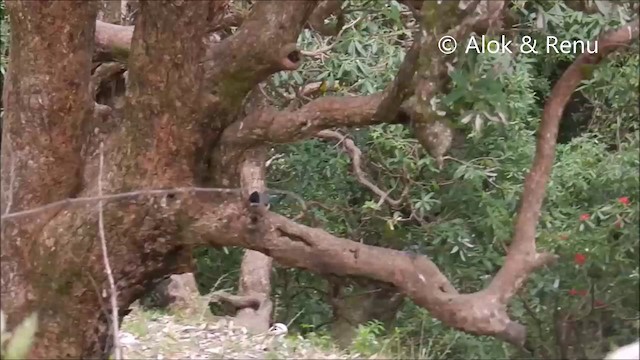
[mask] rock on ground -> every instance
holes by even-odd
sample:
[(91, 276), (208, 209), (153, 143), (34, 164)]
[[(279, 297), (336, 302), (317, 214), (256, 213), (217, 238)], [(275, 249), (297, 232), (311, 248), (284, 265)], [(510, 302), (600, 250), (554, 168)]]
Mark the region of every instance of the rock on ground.
[(193, 273), (184, 273), (182, 274), (175, 274), (159, 282), (146, 296), (141, 299), (140, 303), (144, 308), (177, 309), (193, 307), (192, 303), (198, 299), (199, 294)]

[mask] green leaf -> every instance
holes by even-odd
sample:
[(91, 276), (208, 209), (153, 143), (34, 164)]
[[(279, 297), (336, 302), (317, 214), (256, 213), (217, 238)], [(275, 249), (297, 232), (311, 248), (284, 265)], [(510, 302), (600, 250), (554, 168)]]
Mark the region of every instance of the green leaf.
[(465, 174), (467, 170), (467, 169), (466, 165), (462, 165), (458, 167), (454, 173), (453, 176), (454, 179), (458, 179), (462, 178)]
[(360, 54), (360, 55), (365, 56), (367, 56), (367, 54), (366, 52), (360, 43), (356, 41), (354, 41), (355, 47)]
[(33, 313), (17, 326), (7, 344), (4, 359), (25, 359), (32, 345), (37, 328), (38, 318), (36, 313)]
[(298, 71), (294, 71), (296, 72), (292, 72), (292, 75), (294, 79), (297, 84), (302, 84), (303, 82), (303, 80)]

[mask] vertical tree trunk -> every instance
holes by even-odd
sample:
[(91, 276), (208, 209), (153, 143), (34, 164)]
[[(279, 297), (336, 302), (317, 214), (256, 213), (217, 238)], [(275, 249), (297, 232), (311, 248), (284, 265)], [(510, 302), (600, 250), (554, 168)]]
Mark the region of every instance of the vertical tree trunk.
[[(9, 69), (4, 91), (6, 108), (3, 126), (2, 157), (2, 214), (31, 209), (63, 199), (97, 195), (98, 173), (95, 144), (103, 134), (95, 135), (94, 104), (90, 88), (97, 2), (81, 1), (7, 1), (12, 28)], [(136, 189), (193, 186), (203, 132), (219, 133), (220, 127), (203, 125), (206, 120), (199, 101), (203, 85), (202, 60), (205, 54), (205, 28), (225, 4), (217, 1), (184, 4), (152, 1), (141, 3), (140, 18), (135, 30), (129, 60), (129, 84), (124, 118), (118, 120), (117, 130), (110, 138), (105, 136), (103, 193), (116, 193)], [(39, 314), (39, 331), (29, 358), (108, 358), (112, 347), (110, 326), (109, 285), (102, 260), (96, 203), (85, 206), (58, 207), (26, 217), (7, 219), (2, 221), (1, 286), (1, 307), (8, 315), (8, 326), (12, 327), (34, 311)], [(193, 218), (175, 201), (163, 206), (153, 199), (133, 198), (104, 204), (104, 232), (121, 310), (141, 295), (152, 280), (179, 271), (188, 260), (189, 250), (179, 233)]]
[[(92, 116), (93, 102), (89, 93), (91, 63), (97, 6), (95, 2), (81, 1), (7, 1), (6, 5), (11, 22), (11, 46), (7, 77), (4, 90), (5, 110), (3, 122), (2, 161), (2, 214), (33, 208), (52, 202), (75, 196), (80, 190), (82, 169), (81, 152), (83, 127)], [(44, 227), (57, 214), (51, 210), (37, 217), (3, 221), (1, 241), (1, 305), (11, 327), (33, 312), (38, 312), (41, 330), (30, 358), (47, 358), (77, 356), (85, 331), (78, 328), (82, 318), (94, 318), (98, 308), (78, 308), (69, 312), (62, 310), (68, 307), (77, 289), (74, 284), (86, 278), (80, 269), (71, 270), (56, 267), (57, 261), (66, 256), (70, 239), (63, 243), (56, 243), (44, 233)]]
[[(272, 303), (270, 299), (271, 287), (272, 258), (257, 251), (245, 250), (241, 266), (241, 272), (239, 282), (239, 295), (256, 298), (260, 304), (257, 308), (249, 307), (239, 309), (236, 315), (237, 324), (247, 327), (250, 332), (258, 333), (267, 331), (270, 324), (272, 309)], [(241, 172), (241, 177), (244, 198), (248, 198), (251, 193), (255, 191), (266, 193), (265, 176), (266, 148), (256, 148), (245, 153), (245, 160)]]

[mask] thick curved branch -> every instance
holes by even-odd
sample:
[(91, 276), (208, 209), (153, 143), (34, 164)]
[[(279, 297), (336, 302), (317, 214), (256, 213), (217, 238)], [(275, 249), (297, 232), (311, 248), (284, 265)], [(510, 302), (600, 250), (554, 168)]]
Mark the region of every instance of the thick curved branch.
[[(276, 143), (288, 143), (314, 136), (319, 131), (336, 127), (352, 127), (367, 126), (382, 123), (406, 123), (408, 113), (415, 113), (415, 109), (410, 109), (412, 102), (404, 101), (414, 90), (413, 77), (418, 63), (421, 68), (421, 79), (417, 81), (420, 97), (428, 104), (431, 97), (447, 83), (441, 80), (447, 76), (446, 58), (437, 53), (437, 34), (445, 34), (460, 38), (467, 36), (474, 29), (487, 29), (500, 19), (503, 2), (497, 2), (485, 13), (478, 15), (468, 15), (458, 24), (454, 25), (450, 30), (437, 28), (422, 41), (422, 34), (417, 37), (399, 70), (397, 77), (385, 92), (362, 97), (323, 97), (312, 101), (295, 111), (278, 111), (274, 109), (266, 109), (260, 113), (254, 113), (226, 128), (223, 136), (222, 143), (234, 146), (251, 146), (267, 142)], [(434, 6), (426, 7), (422, 11), (429, 11)]]
[(231, 294), (221, 291), (211, 294), (210, 298), (210, 302), (218, 303), (219, 302), (225, 302), (231, 304), (236, 310), (250, 308), (256, 310), (260, 308), (261, 304), (264, 300), (264, 296), (252, 295), (245, 295), (243, 296)]
[(384, 191), (367, 179), (367, 175), (362, 168), (362, 152), (352, 140), (336, 131), (328, 130), (323, 130), (316, 134), (317, 137), (336, 141), (340, 144), (351, 159), (352, 163), (352, 170), (358, 182), (380, 197), (380, 203), (386, 202), (393, 208), (398, 208), (404, 201), (410, 187), (405, 187), (402, 197), (396, 200), (389, 197), (389, 192)]
[(229, 214), (226, 220), (221, 220), (219, 211), (203, 216), (189, 230), (185, 237), (194, 239), (199, 238), (218, 246), (240, 246), (259, 251), (272, 257), (282, 265), (307, 269), (320, 274), (332, 274), (340, 276), (362, 276), (392, 284), (408, 296), (417, 304), (430, 311), (432, 315), (452, 327), (474, 334), (495, 336), (509, 340), (523, 337), (524, 328), (511, 321), (506, 313), (506, 305), (499, 302), (488, 292), (482, 291), (472, 294), (459, 294), (447, 279), (427, 257), (414, 255), (400, 251), (372, 246), (336, 237), (323, 230), (298, 224), (280, 215), (269, 213), (265, 218), (269, 232), (259, 240), (247, 231), (248, 219), (237, 217), (238, 211), (229, 206), (226, 210)]
[(536, 229), (540, 215), (541, 209), (554, 160), (557, 135), (560, 121), (565, 107), (577, 86), (581, 83), (584, 77), (583, 67), (599, 63), (606, 55), (626, 45), (638, 36), (638, 19), (617, 30), (602, 35), (598, 40), (599, 52), (595, 54), (585, 53), (577, 57), (573, 64), (567, 69), (552, 89), (544, 108), (538, 136), (535, 155), (531, 169), (525, 180), (521, 204), (518, 213), (511, 245), (504, 265), (490, 284), (489, 289), (499, 295), (503, 302), (511, 298), (532, 271), (553, 261), (555, 257), (549, 253), (537, 253), (535, 243)]
[(312, 101), (295, 111), (279, 111), (272, 108), (250, 114), (246, 118), (231, 125), (224, 131), (222, 142), (231, 145), (244, 145), (249, 146), (263, 142), (286, 143), (311, 137), (321, 130), (336, 127), (353, 127), (373, 125), (373, 116), (383, 98), (383, 92), (374, 95), (350, 97), (323, 97)]
[(206, 73), (205, 77), (209, 79), (216, 79), (218, 84), (214, 92), (227, 97), (242, 99), (252, 89), (276, 71), (297, 69), (301, 61), (301, 55), (296, 46), (298, 36), (308, 18), (316, 5), (317, 1), (262, 1), (256, 3), (248, 16), (243, 22), (237, 32), (212, 48), (205, 61)]
[(375, 123), (380, 123), (396, 117), (403, 102), (413, 93), (414, 87), (413, 80), (417, 66), (422, 43), (422, 32), (418, 31), (414, 36), (413, 43), (406, 55), (404, 60), (400, 67), (397, 75), (394, 80), (385, 91), (385, 97), (378, 106), (372, 120)]
[[(297, 69), (301, 61), (300, 54), (295, 44), (302, 27), (316, 5), (316, 1), (263, 1), (255, 4), (250, 14), (244, 19), (239, 15), (217, 13), (217, 20), (211, 22), (208, 31), (232, 24), (241, 25), (236, 33), (210, 49), (205, 64), (208, 79), (232, 79), (238, 84), (250, 82), (249, 89), (237, 92), (245, 94), (265, 77), (276, 71)], [(97, 29), (95, 39), (97, 51), (94, 60), (103, 61), (114, 59), (125, 62), (128, 58), (134, 26), (122, 26), (96, 21)], [(252, 81), (241, 81), (248, 77)]]
[(122, 62), (126, 62), (128, 58), (131, 45), (131, 40), (133, 36), (134, 26), (125, 26), (112, 24), (98, 20), (96, 21), (95, 42), (95, 46), (94, 61), (107, 61), (116, 60)]

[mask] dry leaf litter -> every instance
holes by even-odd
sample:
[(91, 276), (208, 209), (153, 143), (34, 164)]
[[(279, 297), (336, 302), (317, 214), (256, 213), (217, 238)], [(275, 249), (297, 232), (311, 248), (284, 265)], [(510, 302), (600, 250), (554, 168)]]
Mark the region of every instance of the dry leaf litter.
[(124, 359), (274, 359), (351, 359), (362, 358), (361, 354), (348, 354), (339, 350), (331, 351), (314, 346), (309, 340), (293, 335), (249, 334), (245, 328), (234, 326), (232, 320), (221, 318), (188, 320), (168, 313), (155, 313), (151, 316), (136, 306), (131, 313), (125, 318), (120, 335), (120, 341)]

